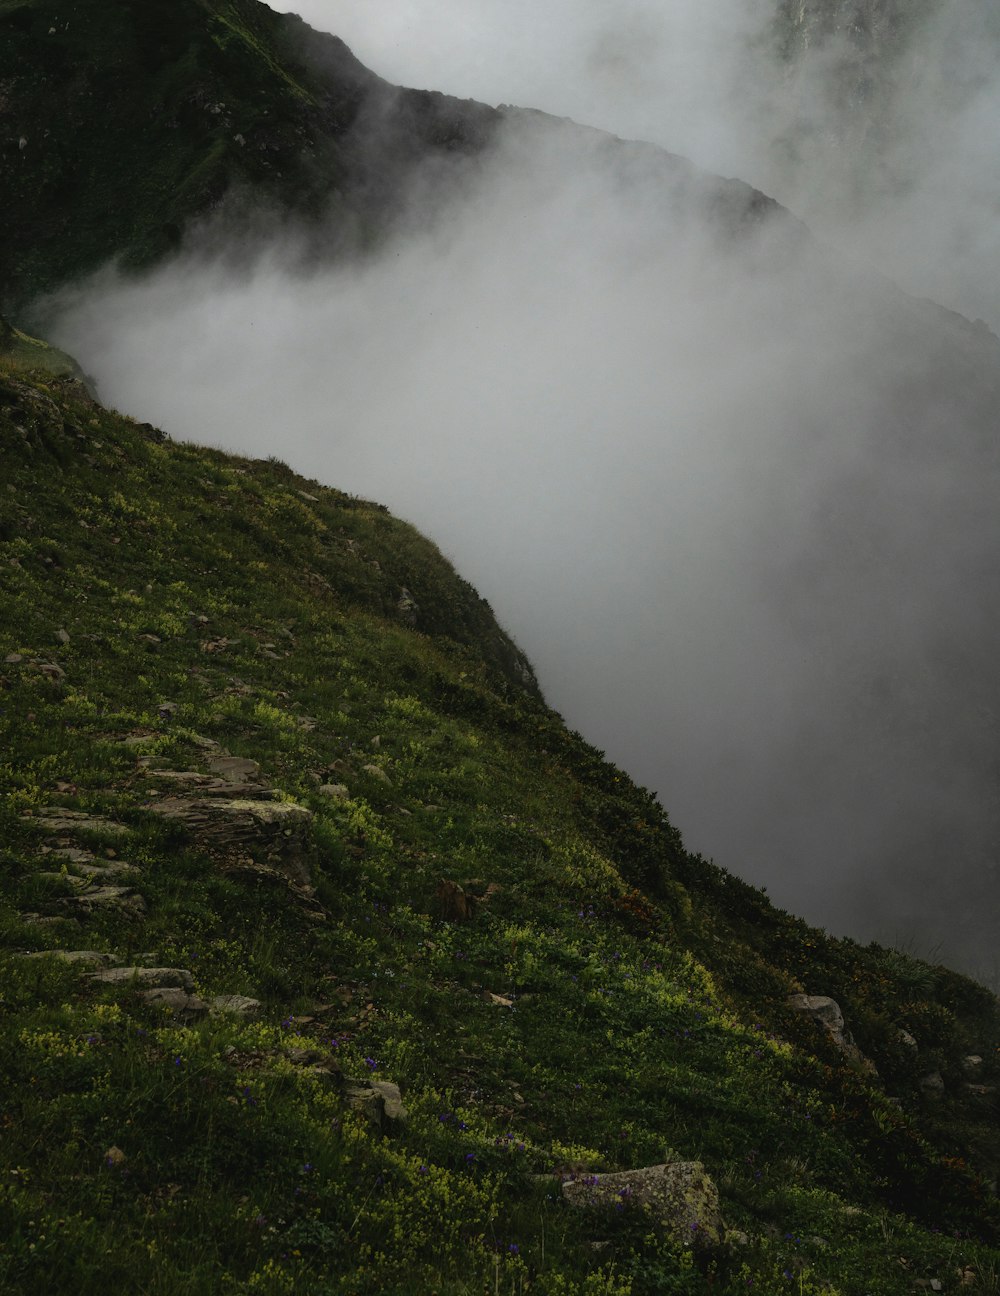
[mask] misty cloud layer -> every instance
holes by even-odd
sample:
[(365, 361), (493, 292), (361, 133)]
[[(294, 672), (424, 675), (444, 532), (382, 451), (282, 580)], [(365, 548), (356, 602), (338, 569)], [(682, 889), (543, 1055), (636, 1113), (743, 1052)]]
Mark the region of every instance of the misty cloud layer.
[(837, 932), (940, 949), (949, 960), (991, 974), (998, 809), (996, 788), (997, 636), (995, 517), (1000, 348), (994, 338), (828, 253), (781, 219), (732, 242), (706, 219), (705, 193), (693, 173), (635, 149), (612, 161), (600, 137), (516, 115), (490, 166), (432, 221), (416, 197), (406, 226), (375, 261), (302, 275), (292, 240), (237, 275), (191, 249), (178, 262), (138, 283), (107, 272), (62, 305), (55, 338), (99, 378), (103, 399), (184, 437), (255, 455), (276, 454), (312, 476), (385, 503), (429, 533), (485, 596), (536, 666), (546, 697), (571, 723), (659, 795), (691, 847), (770, 891), (777, 902)]
[(316, 28), (337, 33), (366, 64), (391, 81), (478, 99), (531, 106), (630, 138), (652, 141), (716, 174), (738, 176), (779, 200), (841, 250), (888, 273), (910, 292), (930, 297), (1000, 330), (1000, 219), (1000, 10), (984, 0), (673, 0), (419, 0), (275, 0), (272, 8), (299, 13)]

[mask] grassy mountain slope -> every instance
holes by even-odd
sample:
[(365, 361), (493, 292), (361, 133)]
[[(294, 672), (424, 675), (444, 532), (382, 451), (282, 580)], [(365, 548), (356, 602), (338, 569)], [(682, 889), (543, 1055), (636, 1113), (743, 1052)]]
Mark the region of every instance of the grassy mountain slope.
[[(911, 1291), (917, 1279), (989, 1292), (996, 1284), (995, 998), (968, 980), (888, 951), (832, 940), (770, 906), (765, 896), (687, 852), (658, 804), (543, 706), (525, 664), (482, 602), (426, 541), (380, 508), (295, 476), (286, 467), (180, 444), (95, 404), (79, 382), (5, 364), (0, 383), (0, 562), (3, 788), (0, 1157), (0, 1289), (19, 1292), (494, 1292)], [(570, 1207), (560, 1182), (667, 1161), (701, 1161), (719, 1190), (730, 1240), (706, 1250), (683, 1245), (624, 1196), (611, 1213)], [(836, 997), (863, 1056), (846, 1053), (786, 1000), (798, 991)], [(257, 999), (255, 1018), (204, 1008), (221, 994)], [(406, 1121), (394, 1117), (373, 1082), (400, 1086)], [(100, 964), (141, 970), (118, 984), (93, 979)]]
[[(910, 1292), (919, 1284), (993, 1292), (998, 1284), (997, 1000), (973, 982), (891, 951), (830, 940), (686, 849), (659, 805), (543, 705), (529, 667), (484, 603), (429, 543), (380, 507), (296, 476), (287, 467), (180, 444), (94, 403), (67, 358), (5, 325), (0, 331), (0, 818), (0, 1290), (20, 1293), (431, 1292)], [(246, 0), (0, 0), (0, 140), (7, 196), (0, 213), (2, 299), (19, 307), (114, 255), (135, 266), (169, 253), (190, 220), (234, 203), (248, 222), (324, 213), (316, 249), (363, 246), (387, 226), (414, 170), (484, 149), (500, 117), (490, 108), (385, 86), (336, 42)], [(671, 1232), (623, 1190), (611, 1211), (573, 1208), (562, 1189), (610, 1171), (698, 1160), (720, 1192), (726, 1242)], [(835, 997), (858, 1048), (845, 1048), (788, 1002), (797, 993)], [(711, 182), (727, 223), (774, 207), (743, 185)]]

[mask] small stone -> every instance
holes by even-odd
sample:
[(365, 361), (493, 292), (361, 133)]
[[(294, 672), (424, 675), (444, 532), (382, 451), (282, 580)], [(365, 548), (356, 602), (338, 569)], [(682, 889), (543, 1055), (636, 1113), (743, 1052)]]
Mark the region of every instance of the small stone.
[(106, 1164), (110, 1167), (118, 1167), (124, 1164), (127, 1160), (127, 1156), (121, 1149), (116, 1146), (112, 1146), (105, 1152), (104, 1157)]
[(921, 1090), (924, 1094), (930, 1097), (937, 1097), (944, 1093), (945, 1086), (944, 1081), (939, 1071), (933, 1071), (925, 1075), (919, 1079), (918, 1083)]
[(403, 1104), (400, 1089), (394, 1082), (378, 1081), (371, 1086), (383, 1097), (385, 1118), (390, 1121), (405, 1121), (407, 1113)]
[[(308, 502), (316, 503), (319, 502), (318, 497), (302, 490), (297, 490), (296, 492), (300, 498)], [(236, 138), (240, 139), (243, 137), (238, 137)]]
[(5, 656), (5, 664), (18, 664), (24, 661), (24, 657), (21, 653), (11, 652)]
[(196, 995), (186, 993), (182, 988), (164, 987), (143, 991), (141, 997), (152, 1006), (164, 1008), (183, 1021), (192, 1021), (207, 1016), (209, 1011), (208, 1005)]
[(254, 1019), (260, 1017), (262, 1010), (261, 1000), (237, 994), (228, 995), (215, 995), (209, 1001), (209, 1010), (212, 1015), (232, 1015), (247, 1019)]
[(513, 1007), (513, 1000), (486, 990), (484, 996), (487, 1002), (500, 1006), (509, 1008)]
[(32, 668), (42, 674), (49, 678), (60, 680), (65, 677), (65, 671), (57, 663), (41, 661), (32, 661)]
[(62, 644), (68, 644), (70, 641), (70, 634), (63, 628), (61, 628), (55, 632), (56, 639)]
[(349, 790), (346, 785), (338, 783), (327, 783), (321, 785), (318, 790), (320, 794), (334, 800), (344, 800), (349, 798)]
[(259, 779), (261, 772), (259, 764), (252, 759), (230, 756), (211, 756), (207, 761), (210, 771), (235, 783), (253, 782)]
[(367, 764), (362, 767), (365, 773), (378, 780), (390, 786), (392, 785), (392, 781), (385, 771), (379, 766), (375, 764)]

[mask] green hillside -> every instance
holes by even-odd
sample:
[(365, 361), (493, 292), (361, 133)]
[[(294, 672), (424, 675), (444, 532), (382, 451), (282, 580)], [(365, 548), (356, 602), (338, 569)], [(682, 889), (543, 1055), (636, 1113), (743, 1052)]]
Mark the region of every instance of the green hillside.
[[(429, 543), (381, 508), (296, 476), (279, 461), (254, 462), (183, 444), (96, 405), (79, 382), (7, 364), (0, 383), (3, 794), (0, 1154), (0, 1289), (12, 1292), (617, 1292), (912, 1292), (916, 1280), (992, 1292), (997, 1264), (996, 998), (968, 980), (889, 951), (828, 939), (685, 849), (659, 805), (544, 707), (526, 664), (478, 597)], [(658, 1212), (629, 1181), (611, 1180), (612, 1206), (573, 1204), (611, 1172), (685, 1163), (682, 1197)], [(857, 1046), (845, 1047), (787, 1001), (797, 993), (835, 997)], [(717, 1189), (727, 1241), (711, 1205)]]

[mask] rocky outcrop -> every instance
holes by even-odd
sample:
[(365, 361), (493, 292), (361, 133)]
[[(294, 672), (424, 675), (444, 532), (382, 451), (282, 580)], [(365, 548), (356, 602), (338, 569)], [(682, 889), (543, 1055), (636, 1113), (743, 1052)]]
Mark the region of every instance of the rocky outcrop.
[(349, 1105), (364, 1114), (379, 1131), (387, 1134), (405, 1121), (407, 1115), (398, 1085), (387, 1081), (365, 1081), (347, 1080), (344, 1094)]
[(193, 798), (169, 797), (153, 805), (150, 811), (166, 820), (179, 824), (198, 845), (211, 850), (246, 852), (277, 866), (296, 882), (305, 883), (309, 881), (309, 871), (305, 859), (308, 829), (312, 819), (312, 813), (304, 807), (290, 803), (253, 800), (244, 796), (235, 799), (203, 797)]
[(725, 1237), (725, 1228), (720, 1209), (718, 1190), (699, 1161), (661, 1164), (623, 1172), (588, 1175), (569, 1179), (562, 1183), (562, 1195), (570, 1205), (605, 1211), (641, 1208), (646, 1211), (671, 1241), (680, 1246), (707, 1249), (721, 1245)]
[(796, 994), (789, 997), (788, 1004), (792, 1009), (811, 1018), (818, 1027), (825, 1030), (836, 1047), (846, 1059), (855, 1063), (871, 1073), (875, 1072), (874, 1064), (862, 1054), (845, 1022), (844, 1016), (837, 1002), (828, 996)]

